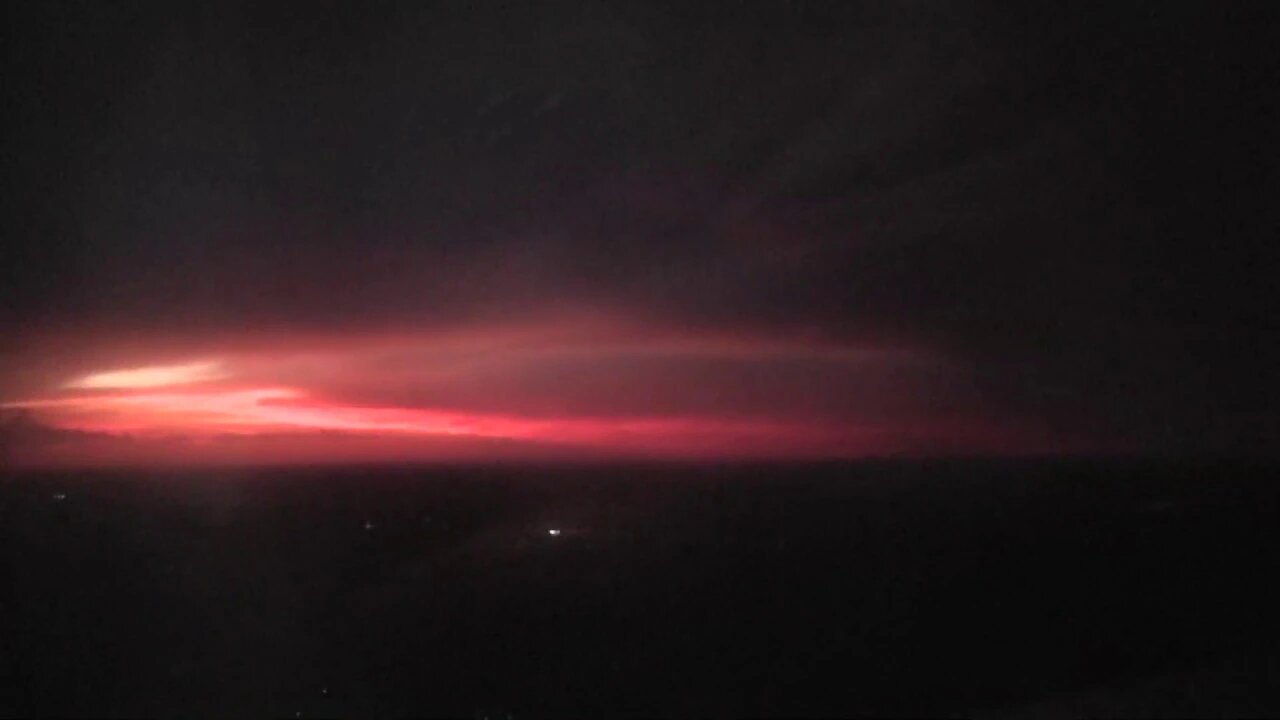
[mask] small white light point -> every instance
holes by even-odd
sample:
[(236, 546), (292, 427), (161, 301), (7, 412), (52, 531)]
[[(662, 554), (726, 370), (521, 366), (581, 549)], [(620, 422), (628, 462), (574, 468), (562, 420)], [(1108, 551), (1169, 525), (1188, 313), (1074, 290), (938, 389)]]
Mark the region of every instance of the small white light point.
[(561, 535), (561, 530), (558, 528), (552, 528), (547, 531), (549, 535), (553, 536), (557, 536)]
[(53, 494), (53, 500), (60, 502), (66, 500), (67, 494), (63, 492), (58, 492)]
[(370, 531), (376, 528), (376, 524), (369, 520), (367, 520), (363, 523), (362, 528), (366, 531)]

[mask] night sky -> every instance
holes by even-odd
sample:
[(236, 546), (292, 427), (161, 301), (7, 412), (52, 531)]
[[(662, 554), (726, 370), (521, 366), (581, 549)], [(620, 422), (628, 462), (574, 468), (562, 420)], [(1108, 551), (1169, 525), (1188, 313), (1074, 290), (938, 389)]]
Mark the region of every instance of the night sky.
[(39, 2), (6, 6), (3, 242), (0, 246), (0, 391), (5, 461), (21, 465), (644, 458), (850, 458), (886, 455), (1272, 453), (1280, 444), (1278, 291), (1278, 11), (1266, 3), (771, 3), (437, 3), (172, 4)]

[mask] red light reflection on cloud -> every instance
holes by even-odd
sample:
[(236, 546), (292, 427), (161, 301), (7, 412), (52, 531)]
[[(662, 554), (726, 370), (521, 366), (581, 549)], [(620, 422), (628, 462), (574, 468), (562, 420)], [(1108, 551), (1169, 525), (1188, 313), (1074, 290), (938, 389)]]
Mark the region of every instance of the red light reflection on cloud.
[(378, 440), (413, 437), (520, 441), (550, 446), (590, 448), (659, 456), (780, 455), (804, 454), (815, 443), (830, 443), (834, 438), (829, 428), (797, 423), (711, 418), (596, 418), (584, 417), (538, 418), (413, 408), (358, 407), (324, 402), (291, 388), (214, 389), (75, 396), (9, 403), (7, 407), (37, 412), (44, 423), (60, 429), (145, 440), (163, 440), (175, 437), (198, 441), (230, 436), (287, 436), (296, 440), (299, 434), (341, 434)]
[(78, 396), (8, 403), (7, 407), (40, 411), (48, 423), (60, 428), (109, 434), (158, 435), (260, 434), (314, 430), (383, 434), (467, 436), (588, 444), (626, 438), (658, 439), (685, 435), (769, 435), (796, 429), (779, 423), (670, 418), (603, 419), (581, 418), (540, 419), (422, 409), (354, 407), (311, 400), (303, 391), (287, 388), (255, 388), (247, 389), (221, 389)]
[[(423, 335), (405, 335), (187, 348), (185, 359), (158, 346), (162, 362), (121, 367), (105, 364), (71, 366), (53, 388), (1, 403), (0, 408), (24, 412), (64, 441), (24, 451), (30, 464), (108, 464), (114, 461), (235, 462), (520, 457), (556, 456), (727, 457), (852, 457), (896, 451), (922, 441), (957, 448), (1028, 446), (1026, 438), (961, 418), (933, 416), (912, 399), (939, 365), (933, 355), (887, 347), (856, 347), (762, 338), (662, 333), (613, 324), (562, 324)], [(859, 412), (846, 411), (851, 397)]]

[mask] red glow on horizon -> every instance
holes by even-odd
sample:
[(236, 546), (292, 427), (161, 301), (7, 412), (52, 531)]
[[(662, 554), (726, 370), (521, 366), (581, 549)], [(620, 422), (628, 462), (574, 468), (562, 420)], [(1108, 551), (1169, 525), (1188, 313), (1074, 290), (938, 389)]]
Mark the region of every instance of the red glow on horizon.
[[(1028, 434), (996, 430), (989, 424), (931, 416), (911, 403), (916, 391), (908, 374), (934, 372), (936, 357), (891, 347), (845, 347), (825, 343), (628, 331), (617, 326), (556, 325), (370, 338), (291, 345), (287, 343), (198, 350), (186, 359), (156, 352), (161, 363), (71, 368), (48, 389), (1, 403), (0, 408), (24, 412), (61, 439), (20, 451), (28, 464), (105, 464), (169, 459), (181, 463), (461, 458), (629, 456), (665, 458), (783, 458), (854, 457), (896, 452), (922, 442), (964, 449), (1031, 445)], [(830, 401), (856, 395), (864, 414), (851, 414)]]
[(137, 437), (181, 435), (191, 437), (222, 435), (257, 435), (304, 431), (326, 431), (394, 435), (462, 436), (590, 445), (613, 442), (652, 442), (675, 446), (680, 438), (696, 437), (723, 440), (750, 436), (781, 438), (803, 433), (807, 428), (769, 422), (690, 418), (532, 418), (426, 409), (345, 406), (313, 400), (300, 390), (285, 388), (252, 388), (169, 391), (77, 396), (7, 403), (5, 407), (40, 411), (47, 424), (60, 429)]

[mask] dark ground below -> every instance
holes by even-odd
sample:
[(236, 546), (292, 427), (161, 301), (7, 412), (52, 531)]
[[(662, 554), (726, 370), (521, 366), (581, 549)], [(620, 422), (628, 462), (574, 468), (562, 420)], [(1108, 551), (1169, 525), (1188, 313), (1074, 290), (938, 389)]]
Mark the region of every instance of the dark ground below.
[(288, 470), (6, 475), (0, 485), (0, 715), (460, 715), (501, 718), (554, 713), (668, 715), (1030, 714), (1047, 715), (1280, 715), (1280, 482), (1276, 469), (1239, 463), (963, 462), (787, 466)]

